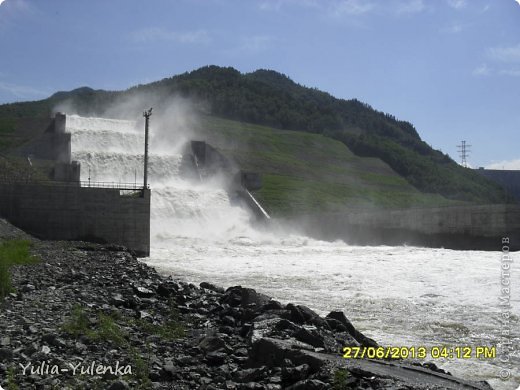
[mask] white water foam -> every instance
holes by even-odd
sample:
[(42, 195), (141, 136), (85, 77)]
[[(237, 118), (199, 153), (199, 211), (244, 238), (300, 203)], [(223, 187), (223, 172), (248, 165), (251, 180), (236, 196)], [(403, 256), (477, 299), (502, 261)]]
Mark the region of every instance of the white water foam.
[[(257, 289), (282, 301), (304, 304), (325, 315), (330, 310), (343, 310), (357, 328), (384, 345), (411, 346), (498, 346), (500, 351), (506, 341), (512, 342), (514, 352), (505, 364), (498, 359), (478, 360), (438, 360), (434, 362), (458, 376), (474, 380), (487, 380), (497, 389), (515, 389), (520, 382), (520, 341), (519, 322), (520, 300), (520, 278), (513, 277), (511, 337), (502, 337), (499, 301), (500, 289), (500, 252), (462, 251), (409, 247), (370, 247), (348, 246), (341, 242), (330, 243), (287, 234), (256, 232), (249, 224), (247, 211), (231, 206), (225, 191), (212, 185), (195, 184), (181, 180), (178, 176), (180, 154), (152, 154), (150, 164), (150, 181), (152, 188), (152, 254), (146, 262), (162, 272), (195, 283), (207, 281), (226, 287), (239, 284)], [(67, 128), (72, 134), (72, 156), (82, 163), (82, 180), (86, 180), (89, 165), (94, 179), (116, 182), (133, 182), (137, 171), (137, 181), (142, 181), (142, 130), (133, 122), (67, 116)], [(511, 372), (511, 378), (505, 382), (497, 378), (503, 367)]]

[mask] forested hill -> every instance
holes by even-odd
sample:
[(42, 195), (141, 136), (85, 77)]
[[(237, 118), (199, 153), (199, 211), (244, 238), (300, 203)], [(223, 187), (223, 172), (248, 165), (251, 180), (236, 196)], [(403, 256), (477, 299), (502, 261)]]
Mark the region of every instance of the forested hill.
[(121, 97), (129, 97), (143, 93), (149, 96), (181, 95), (192, 99), (210, 115), (283, 129), (304, 131), (321, 134), (343, 142), (355, 153), (361, 156), (379, 157), (422, 192), (438, 193), (451, 199), (485, 202), (501, 202), (505, 199), (502, 189), (469, 169), (461, 167), (445, 154), (433, 149), (421, 139), (416, 130), (410, 123), (398, 120), (391, 115), (380, 112), (355, 99), (349, 100), (338, 99), (325, 92), (299, 85), (286, 76), (271, 70), (258, 70), (251, 73), (243, 74), (232, 68), (209, 66), (149, 84), (136, 86), (121, 92), (96, 91), (89, 88), (82, 88), (67, 92), (59, 92), (44, 101), (19, 103), (0, 106), (0, 132), (8, 132), (10, 127), (14, 127), (12, 117), (49, 115), (52, 108), (63, 101), (72, 102), (79, 112), (85, 114), (102, 113), (108, 105)]

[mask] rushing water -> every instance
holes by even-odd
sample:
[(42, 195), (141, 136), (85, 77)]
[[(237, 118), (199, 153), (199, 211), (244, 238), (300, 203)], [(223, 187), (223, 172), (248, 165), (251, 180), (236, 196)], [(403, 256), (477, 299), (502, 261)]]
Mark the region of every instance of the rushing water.
[[(325, 242), (283, 232), (260, 232), (250, 227), (248, 212), (230, 205), (226, 192), (214, 183), (189, 183), (179, 178), (178, 171), (182, 156), (174, 152), (150, 155), (150, 181), (152, 188), (152, 255), (145, 261), (161, 272), (195, 283), (207, 281), (226, 287), (239, 284), (257, 289), (281, 301), (305, 304), (324, 315), (331, 310), (343, 310), (356, 327), (383, 345), (408, 346), (497, 346), (498, 358), (482, 360), (472, 359), (435, 360), (440, 366), (463, 378), (487, 380), (497, 389), (514, 389), (520, 384), (520, 321), (520, 280), (517, 269), (512, 269), (511, 316), (509, 327), (503, 325), (499, 305), (501, 252), (463, 251), (410, 247), (364, 247), (347, 245), (342, 242)], [(72, 157), (81, 162), (82, 180), (86, 180), (89, 173), (92, 181), (134, 182), (142, 180), (142, 131), (134, 122), (67, 116), (67, 128), (72, 134)], [(512, 343), (512, 354), (503, 353), (506, 343)], [(498, 378), (507, 371), (512, 377), (505, 381)], [(151, 139), (151, 151), (162, 141)], [(501, 334), (509, 328), (510, 336)]]

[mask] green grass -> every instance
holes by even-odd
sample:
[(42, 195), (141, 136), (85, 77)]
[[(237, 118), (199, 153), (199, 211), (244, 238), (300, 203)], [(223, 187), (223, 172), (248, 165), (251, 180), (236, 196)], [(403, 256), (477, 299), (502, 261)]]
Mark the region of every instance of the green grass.
[(154, 335), (159, 336), (162, 340), (171, 341), (183, 337), (185, 333), (185, 330), (178, 320), (174, 319), (168, 319), (162, 324), (153, 324), (145, 320), (137, 320), (136, 324), (145, 333)]
[(45, 161), (33, 161), (32, 167), (25, 158), (14, 156), (4, 156), (0, 155), (0, 180), (9, 181), (20, 181), (24, 182), (31, 181), (44, 181), (49, 180), (50, 172), (52, 168), (52, 163)]
[(89, 327), (89, 321), (87, 313), (83, 307), (79, 305), (75, 305), (72, 310), (69, 320), (62, 325), (62, 329), (66, 332), (74, 336), (87, 335), (88, 337)]
[(0, 118), (0, 133), (12, 133), (16, 128), (17, 122), (15, 118), (1, 117)]
[(295, 131), (289, 131), (208, 116), (200, 121), (195, 139), (204, 139), (224, 155), (232, 159), (242, 170), (260, 172), (263, 176), (263, 188), (254, 194), (272, 216), (286, 216), (345, 210), (356, 208), (385, 208), (430, 207), (461, 204), (438, 195), (420, 192), (379, 159), (355, 156), (343, 143), (321, 135)]
[(85, 336), (94, 342), (115, 344), (118, 347), (126, 350), (131, 358), (131, 363), (133, 379), (138, 380), (140, 389), (148, 389), (152, 387), (149, 377), (149, 358), (144, 358), (142, 353), (129, 341), (129, 328), (137, 328), (139, 333), (159, 336), (163, 342), (168, 342), (184, 336), (185, 332), (184, 327), (178, 316), (179, 315), (171, 303), (170, 310), (168, 315), (162, 324), (153, 324), (144, 319), (135, 319), (120, 315), (116, 312), (108, 314), (101, 312), (90, 312), (85, 308), (79, 305), (75, 305), (68, 320), (62, 325), (62, 329), (74, 337)]
[(12, 367), (10, 367), (7, 372), (7, 382), (8, 380), (7, 390), (19, 390), (19, 386), (16, 384), (15, 379), (14, 368)]
[(352, 376), (351, 375), (349, 371), (344, 369), (338, 369), (334, 372), (333, 385), (333, 390), (344, 390), (352, 388), (352, 387), (347, 384), (348, 379)]
[(149, 389), (153, 388), (152, 382), (149, 377), (150, 367), (150, 355), (148, 352), (148, 359), (145, 360), (139, 352), (135, 348), (131, 348), (130, 351), (131, 357), (133, 362), (132, 366), (133, 374), (140, 384), (140, 389)]
[[(69, 319), (62, 325), (62, 329), (71, 335), (77, 337), (83, 334), (93, 341), (112, 342), (119, 346), (126, 346), (128, 334), (125, 328), (132, 327), (138, 328), (140, 332), (159, 336), (163, 341), (171, 341), (183, 337), (185, 330), (176, 310), (170, 304), (170, 309), (169, 314), (161, 324), (154, 324), (145, 319), (135, 319), (121, 316), (116, 313), (107, 314), (102, 312), (90, 313), (83, 307), (79, 305), (75, 305), (72, 310)], [(89, 316), (96, 319), (91, 323)]]
[(11, 266), (16, 265), (33, 264), (39, 261), (38, 259), (30, 254), (30, 249), (31, 245), (30, 241), (24, 240), (11, 240), (0, 243), (0, 298), (2, 298), (13, 291), (11, 278), (9, 270)]
[(66, 332), (76, 337), (83, 335), (87, 336), (90, 340), (95, 341), (111, 342), (120, 347), (126, 345), (126, 338), (127, 334), (117, 322), (116, 316), (103, 313), (104, 312), (95, 313), (95, 325), (90, 324), (89, 314), (81, 305), (75, 305), (71, 313), (69, 320), (62, 325), (62, 329)]

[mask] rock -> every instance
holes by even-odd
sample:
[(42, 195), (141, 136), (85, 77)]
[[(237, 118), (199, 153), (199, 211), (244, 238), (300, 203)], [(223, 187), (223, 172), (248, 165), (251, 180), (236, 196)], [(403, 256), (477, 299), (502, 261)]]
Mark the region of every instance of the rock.
[(36, 334), (38, 333), (38, 329), (33, 325), (29, 325), (27, 328), (27, 331), (31, 334)]
[(13, 353), (11, 349), (4, 348), (0, 348), (0, 361), (3, 361), (7, 363), (11, 363), (10, 362), (13, 357)]
[(309, 374), (309, 367), (307, 364), (303, 364), (295, 367), (283, 367), (282, 370), (282, 377), (281, 375), (282, 383), (286, 386), (307, 378)]
[(162, 297), (168, 298), (175, 294), (176, 291), (165, 283), (161, 283), (157, 288), (157, 294)]
[(305, 306), (301, 305), (296, 305), (290, 303), (285, 307), (290, 312), (288, 319), (299, 324), (318, 322), (321, 327), (326, 321), (322, 319), (319, 315), (309, 308)]
[(117, 307), (121, 306), (125, 306), (126, 302), (126, 301), (120, 293), (116, 293), (112, 294), (110, 301), (111, 304)]
[(21, 290), (24, 293), (26, 293), (34, 291), (36, 288), (35, 286), (29, 283), (25, 285), (24, 285)]
[(109, 390), (126, 390), (130, 389), (130, 388), (127, 382), (122, 380), (118, 380), (114, 382), (113, 382), (108, 389)]
[(220, 365), (224, 363), (228, 355), (226, 353), (222, 352), (218, 352), (214, 351), (215, 352), (210, 352), (206, 354), (206, 359), (209, 365), (216, 366)]
[(286, 388), (286, 390), (316, 390), (329, 389), (330, 387), (325, 383), (319, 380), (315, 379), (310, 379), (306, 380), (300, 381)]
[(233, 380), (240, 383), (251, 382), (256, 382), (262, 380), (267, 374), (267, 368), (264, 366), (257, 368), (253, 368), (236, 371), (233, 375)]
[(169, 381), (173, 380), (176, 376), (180, 369), (176, 366), (175, 366), (171, 360), (165, 363), (161, 369), (160, 374), (161, 378), (162, 378)]
[(314, 331), (310, 331), (302, 327), (301, 327), (292, 335), (298, 340), (313, 346), (314, 347), (318, 347), (323, 348), (324, 346), (324, 340), (323, 338), (318, 332)]
[(254, 305), (258, 307), (262, 306), (268, 303), (271, 299), (270, 297), (264, 294), (256, 292), (254, 289), (248, 288), (241, 288), (241, 304), (244, 306), (250, 305)]
[(138, 312), (137, 310), (136, 317), (139, 319), (143, 319), (150, 318), (151, 320), (152, 316), (149, 313), (145, 311), (139, 310)]
[(233, 287), (229, 287), (225, 292), (222, 297), (220, 301), (222, 303), (227, 304), (232, 307), (235, 307), (240, 305), (242, 301), (242, 297), (241, 292), (242, 287), (240, 286), (235, 286)]
[(5, 347), (10, 345), (11, 343), (10, 337), (3, 337), (1, 338), (0, 339), (0, 347)]
[(332, 319), (338, 322), (352, 335), (356, 330), (349, 320), (345, 316), (344, 312), (340, 311), (332, 311), (325, 317), (328, 319)]
[(263, 306), (262, 310), (266, 311), (269, 310), (283, 310), (284, 308), (284, 307), (280, 302), (271, 299), (270, 301)]
[(326, 318), (326, 321), (330, 328), (336, 331), (341, 332), (347, 332), (347, 328), (344, 324), (337, 320), (333, 318)]
[(235, 326), (235, 321), (234, 317), (230, 316), (223, 316), (221, 320), (223, 324), (227, 325), (232, 327)]
[(243, 337), (249, 337), (250, 333), (252, 333), (254, 327), (252, 323), (244, 323), (240, 330), (240, 336)]
[(133, 288), (136, 295), (141, 298), (150, 298), (154, 296), (155, 295), (154, 291), (148, 288), (140, 286), (134, 286)]
[(299, 329), (301, 328), (292, 322), (286, 319), (281, 319), (280, 321), (276, 323), (275, 328), (278, 330), (286, 330), (291, 332), (292, 333), (293, 333)]
[(214, 336), (205, 336), (200, 342), (198, 346), (207, 352), (221, 351), (222, 350), (228, 351), (232, 351), (231, 349), (222, 338)]
[(344, 313), (340, 311), (333, 311), (327, 315), (327, 318), (331, 318), (338, 321), (346, 328), (348, 333), (358, 342), (363, 346), (370, 347), (378, 347), (379, 345), (372, 339), (364, 335), (360, 332), (356, 330), (354, 326), (351, 323), (346, 317)]
[(289, 320), (292, 320), (291, 321), (299, 324), (303, 324), (305, 322), (305, 318), (303, 314), (299, 308), (295, 305), (291, 303), (289, 303), (286, 307), (287, 310), (289, 310)]
[(51, 333), (47, 333), (49, 334), (44, 334), (42, 337), (42, 341), (50, 345), (54, 345), (56, 341), (56, 335)]
[(281, 340), (272, 338), (264, 337), (253, 342), (249, 355), (251, 361), (257, 364), (265, 364), (271, 367), (276, 366), (281, 367), (285, 359), (288, 359), (292, 362), (297, 365), (307, 364), (310, 368), (311, 373), (319, 370), (332, 357), (324, 354), (314, 353), (301, 349), (297, 349), (293, 348), (295, 343), (290, 340)]
[(199, 284), (200, 288), (206, 289), (208, 290), (222, 294), (226, 291), (221, 287), (219, 287), (207, 282), (203, 282)]
[(237, 388), (240, 390), (264, 390), (264, 386), (262, 384), (254, 382), (248, 382), (250, 383), (240, 384)]

